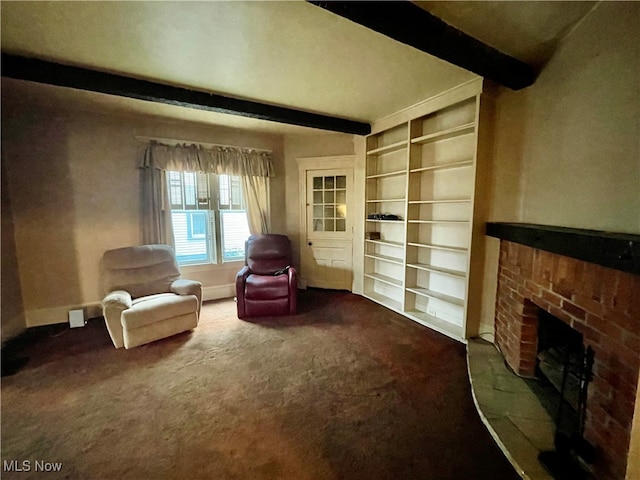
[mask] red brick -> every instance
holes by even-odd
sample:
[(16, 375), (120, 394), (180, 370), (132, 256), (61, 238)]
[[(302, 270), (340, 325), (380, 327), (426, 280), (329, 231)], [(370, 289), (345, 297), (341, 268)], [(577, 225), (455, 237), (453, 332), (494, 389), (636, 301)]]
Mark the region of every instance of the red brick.
[(552, 258), (551, 254), (542, 250), (535, 250), (533, 257), (532, 276), (533, 281), (540, 285), (548, 285), (551, 281)]
[(512, 288), (509, 284), (510, 280), (503, 278), (501, 278), (498, 285), (498, 292), (501, 296), (508, 295), (512, 289)]
[(505, 358), (507, 364), (510, 368), (512, 370), (515, 372), (519, 372), (517, 359), (515, 358), (511, 355), (506, 355)]
[(610, 406), (607, 410), (612, 420), (625, 429), (631, 430), (631, 428), (633, 421), (633, 416), (635, 404), (634, 398), (629, 399), (626, 395), (620, 395), (612, 401)]
[(574, 322), (573, 328), (575, 329), (583, 335), (583, 343), (586, 345), (591, 345), (592, 347), (595, 345), (599, 345), (601, 341), (602, 335), (601, 333), (589, 326), (583, 323), (579, 322)]
[(538, 344), (538, 333), (536, 332), (524, 332), (520, 337), (520, 345), (532, 345), (535, 354), (535, 352), (536, 348)]
[(636, 395), (637, 391), (637, 381), (632, 383), (626, 382), (622, 378), (623, 382), (619, 386), (614, 393), (614, 400), (617, 404), (619, 402), (622, 406), (626, 405), (631, 408), (626, 412), (630, 413), (630, 417), (632, 417), (635, 404)]
[(516, 371), (522, 376), (527, 377), (531, 377), (535, 376), (535, 360), (527, 360), (521, 359), (519, 363), (519, 367)]
[(519, 300), (511, 296), (504, 298), (504, 301), (509, 310), (510, 313), (519, 317), (521, 317), (524, 305), (522, 300)]
[(613, 296), (612, 305), (613, 310), (622, 313), (630, 312), (630, 304), (631, 306), (633, 296), (640, 295), (640, 291), (633, 291), (633, 275), (619, 271), (615, 272), (616, 278), (616, 288)]
[(631, 288), (632, 292), (634, 292), (630, 300), (628, 315), (635, 315), (637, 319), (640, 314), (640, 275), (631, 275), (630, 281), (632, 285)]
[(586, 262), (574, 259), (574, 284), (575, 290), (582, 290), (582, 281), (583, 275), (585, 270), (589, 264)]
[(615, 387), (611, 390), (612, 394), (610, 399), (613, 400), (613, 394), (615, 391), (623, 381), (623, 380), (619, 372), (607, 367), (603, 366), (598, 369), (597, 376), (605, 383), (610, 386)]
[(613, 314), (611, 315), (607, 314), (606, 318), (613, 318), (613, 321), (624, 330), (631, 333), (636, 335), (640, 335), (640, 318), (637, 317), (640, 312), (636, 312), (634, 316), (629, 315), (625, 314)]
[(566, 298), (571, 298), (572, 295), (576, 288), (576, 264), (575, 260), (565, 256), (555, 255), (553, 261), (554, 270), (553, 270), (551, 279), (552, 283), (552, 290)]
[(630, 441), (630, 430), (621, 425), (614, 419), (609, 424), (603, 435), (605, 443), (602, 447), (610, 452), (614, 455), (620, 458), (626, 458), (628, 452)]
[(524, 307), (524, 303), (525, 297), (516, 290), (512, 290), (509, 295), (509, 296), (520, 304), (522, 304), (522, 307)]
[(586, 312), (581, 308), (577, 306), (566, 300), (562, 300), (562, 309), (568, 313), (572, 316), (578, 319), (585, 319)]
[(623, 337), (622, 341), (624, 345), (632, 351), (640, 352), (640, 336), (639, 336), (627, 331), (623, 332)]
[(521, 270), (521, 274), (524, 276), (530, 276), (533, 268), (533, 263), (534, 249), (522, 246), (520, 247), (518, 260)]
[(605, 429), (608, 425), (610, 417), (608, 413), (600, 403), (590, 402), (588, 408), (588, 409), (592, 417), (592, 422), (596, 423), (600, 423)]
[(541, 294), (542, 289), (540, 285), (539, 285), (527, 278), (524, 282), (524, 286), (531, 296), (540, 296)]
[(537, 352), (537, 336), (532, 336), (526, 335), (521, 338), (519, 343), (520, 345), (521, 354), (533, 354), (534, 357)]
[(507, 249), (507, 245), (508, 241), (502, 240), (500, 242), (500, 250), (499, 257), (500, 263), (504, 263), (506, 260), (508, 254)]
[(617, 272), (612, 269), (603, 267), (601, 270), (601, 275), (600, 279), (602, 291), (601, 303), (609, 309), (613, 309), (615, 301), (614, 300), (616, 292), (617, 286)]
[(602, 298), (602, 282), (604, 267), (594, 264), (588, 264), (583, 271), (582, 286), (581, 291), (587, 296), (596, 302), (600, 302)]
[(507, 245), (507, 263), (514, 266), (517, 265), (517, 258), (518, 244), (517, 244), (510, 242)]
[(575, 292), (572, 296), (571, 301), (576, 305), (583, 309), (596, 315), (604, 316), (606, 309), (599, 301), (594, 300), (586, 295), (582, 292)]
[(546, 301), (552, 305), (559, 307), (562, 305), (562, 298), (556, 294), (552, 292), (547, 290), (543, 290), (542, 293), (542, 298)]
[(540, 304), (544, 301), (542, 298), (541, 294), (539, 295), (531, 295), (528, 299), (532, 304), (538, 307), (540, 307)]
[(555, 306), (551, 305), (549, 312), (550, 313), (559, 319), (570, 325), (572, 320), (570, 316), (563, 310), (562, 309)]
[(600, 432), (604, 430), (606, 427), (597, 422), (592, 422), (587, 414), (587, 419), (584, 432), (584, 436), (587, 441), (592, 445), (597, 446), (602, 444), (604, 440), (600, 437)]
[(609, 346), (606, 342), (606, 338), (601, 336), (600, 341), (598, 344), (591, 345), (594, 351), (596, 356), (596, 363), (601, 362), (608, 363), (611, 356), (611, 352), (607, 350)]
[(623, 329), (616, 325), (612, 322), (590, 314), (587, 314), (586, 319), (586, 323), (592, 327), (600, 332), (611, 341), (615, 343), (622, 342), (623, 335), (625, 332)]
[[(610, 352), (607, 359), (600, 359), (603, 363), (601, 368), (601, 372), (615, 372), (615, 378), (619, 378), (623, 382), (632, 385), (637, 382), (638, 374), (640, 367), (640, 357), (638, 352), (633, 352), (623, 346), (619, 346), (612, 350), (612, 345), (603, 340), (604, 348)], [(620, 383), (608, 382), (615, 389)], [(597, 356), (599, 351), (594, 349)]]

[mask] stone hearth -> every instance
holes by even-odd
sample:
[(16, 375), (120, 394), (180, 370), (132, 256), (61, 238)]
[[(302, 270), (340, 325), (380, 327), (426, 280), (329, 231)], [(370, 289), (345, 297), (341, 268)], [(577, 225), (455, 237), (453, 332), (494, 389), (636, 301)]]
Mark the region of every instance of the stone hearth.
[[(549, 246), (545, 246), (545, 226), (532, 235), (532, 226), (526, 225), (525, 237), (533, 238), (533, 246), (510, 241), (515, 235), (488, 226), (488, 234), (501, 238), (495, 325), (495, 342), (511, 369), (519, 375), (526, 377), (534, 376), (536, 364), (538, 319), (540, 309), (548, 312), (582, 334), (585, 346), (590, 346), (595, 351), (594, 378), (589, 386), (586, 408), (585, 439), (595, 447), (597, 453), (593, 468), (594, 475), (600, 479), (623, 479), (625, 475), (640, 366), (640, 275), (634, 270), (637, 266), (637, 237), (623, 236), (615, 243), (622, 253), (601, 252), (603, 238), (591, 232), (572, 243), (583, 247), (590, 238), (597, 243), (595, 247), (577, 248), (583, 253), (591, 248), (599, 257), (593, 262), (555, 253), (560, 248), (564, 252), (572, 246), (556, 238)], [(608, 259), (626, 265), (625, 271), (598, 264), (607, 263)]]

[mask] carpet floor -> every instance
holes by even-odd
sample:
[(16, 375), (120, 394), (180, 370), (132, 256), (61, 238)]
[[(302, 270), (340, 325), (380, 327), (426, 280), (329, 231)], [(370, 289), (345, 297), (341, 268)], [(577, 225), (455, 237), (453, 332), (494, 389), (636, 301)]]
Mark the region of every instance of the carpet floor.
[[(198, 328), (190, 332), (130, 350), (113, 348), (102, 319), (92, 319), (84, 329), (55, 326), (32, 329), (12, 344), (12, 354), (30, 359), (16, 374), (2, 378), (2, 478), (139, 479), (346, 479), (514, 480), (519, 478), (483, 425), (474, 407), (466, 367), (465, 346), (351, 293), (309, 289), (300, 292), (298, 316), (238, 321), (232, 299), (205, 303)], [(45, 467), (58, 473), (44, 473)]]

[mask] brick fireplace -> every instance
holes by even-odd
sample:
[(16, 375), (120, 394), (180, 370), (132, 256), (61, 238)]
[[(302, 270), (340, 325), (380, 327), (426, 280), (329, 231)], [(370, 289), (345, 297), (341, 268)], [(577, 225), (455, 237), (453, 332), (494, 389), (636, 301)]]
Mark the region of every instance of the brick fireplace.
[(486, 233), (501, 239), (495, 325), (495, 342), (511, 369), (520, 376), (535, 376), (538, 341), (538, 321), (541, 309), (551, 314), (582, 334), (585, 346), (590, 346), (594, 352), (593, 379), (588, 386), (584, 438), (596, 448), (596, 457), (592, 467), (597, 479), (624, 479), (626, 469), (640, 367), (640, 274), (637, 270), (639, 237), (635, 236), (516, 224), (488, 224)]

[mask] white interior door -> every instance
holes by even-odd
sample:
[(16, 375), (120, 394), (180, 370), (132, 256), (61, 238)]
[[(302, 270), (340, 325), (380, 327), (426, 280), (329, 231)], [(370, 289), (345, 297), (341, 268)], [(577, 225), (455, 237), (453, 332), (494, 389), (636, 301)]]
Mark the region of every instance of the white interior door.
[(308, 287), (352, 290), (353, 210), (353, 168), (333, 168), (306, 170), (305, 184), (306, 201), (303, 205), (304, 230), (301, 251), (302, 273)]

